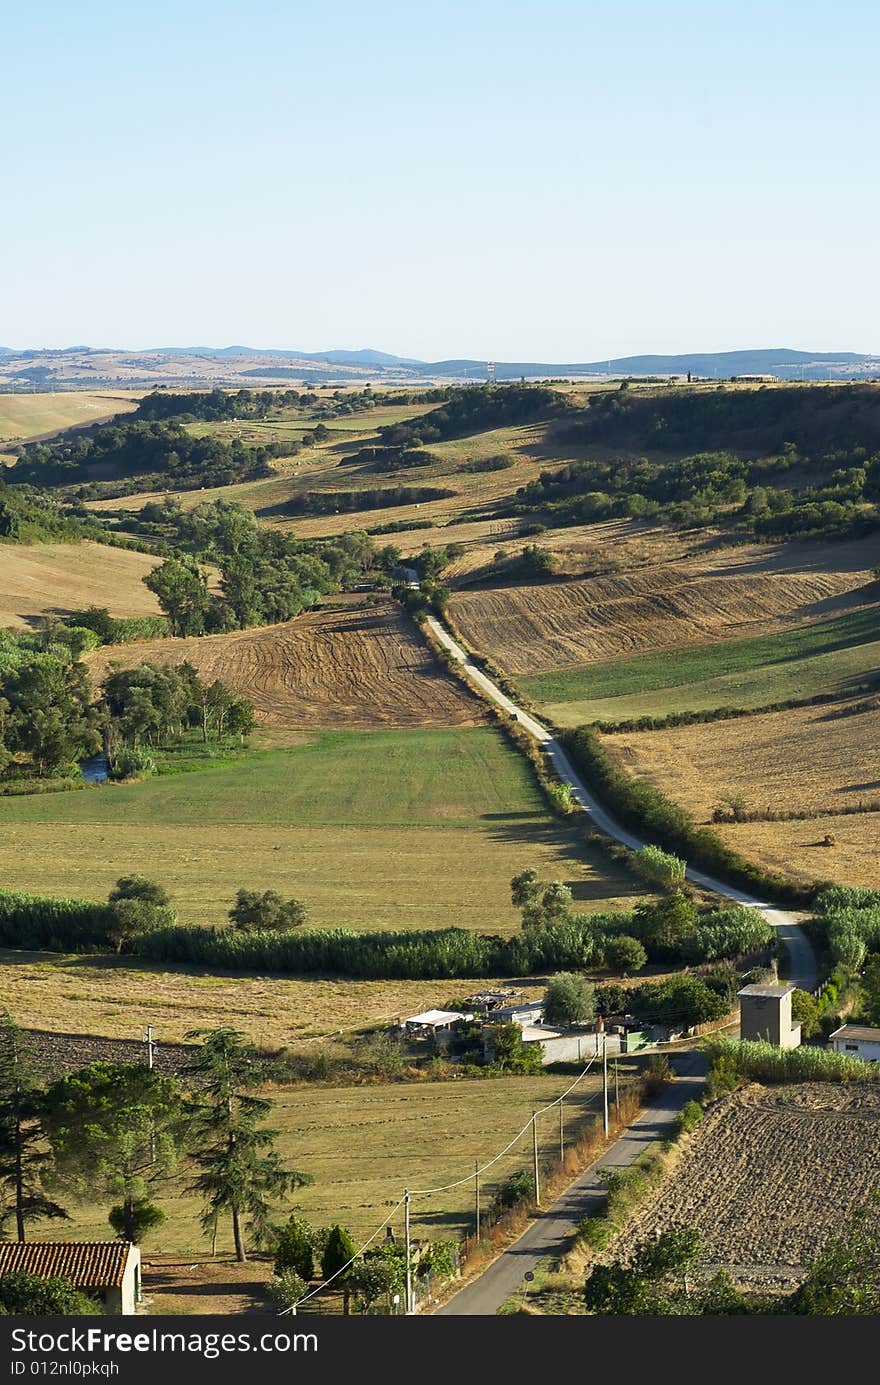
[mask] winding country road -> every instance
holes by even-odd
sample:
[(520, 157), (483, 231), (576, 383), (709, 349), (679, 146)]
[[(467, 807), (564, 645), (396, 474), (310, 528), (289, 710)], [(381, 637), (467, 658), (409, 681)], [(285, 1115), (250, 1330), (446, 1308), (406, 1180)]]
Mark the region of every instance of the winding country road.
[[(516, 717), (518, 722), (545, 750), (561, 780), (569, 784), (579, 806), (588, 814), (595, 829), (635, 850), (641, 849), (646, 843), (618, 824), (595, 799), (579, 776), (559, 743), (545, 727), (508, 697), (476, 664), (435, 617), (428, 615), (427, 624), (436, 638), (486, 698), (508, 714)], [(810, 991), (817, 985), (816, 963), (812, 947), (795, 914), (781, 910), (717, 879), (688, 867), (687, 878), (697, 885), (732, 901), (758, 910), (777, 931), (788, 951), (790, 980), (803, 989)]]
[[(546, 1210), (537, 1218), (513, 1245), (501, 1253), (478, 1278), (461, 1289), (437, 1311), (437, 1315), (494, 1315), (544, 1259), (557, 1256), (577, 1224), (601, 1205), (604, 1196), (603, 1171), (630, 1165), (649, 1144), (672, 1133), (677, 1114), (688, 1100), (699, 1094), (704, 1081), (705, 1061), (698, 1052), (689, 1052), (676, 1060), (677, 1078), (652, 1105), (646, 1108), (621, 1137)], [(617, 823), (595, 799), (550, 731), (503, 693), (432, 615), (426, 621), (432, 633), (466, 675), (489, 701), (510, 715), (543, 747), (561, 780), (569, 784), (575, 799), (597, 830), (637, 851), (646, 844)], [(687, 868), (687, 877), (694, 883), (729, 900), (758, 910), (777, 932), (788, 950), (790, 979), (804, 990), (812, 990), (817, 984), (816, 962), (811, 944), (795, 915), (778, 909), (704, 873)]]

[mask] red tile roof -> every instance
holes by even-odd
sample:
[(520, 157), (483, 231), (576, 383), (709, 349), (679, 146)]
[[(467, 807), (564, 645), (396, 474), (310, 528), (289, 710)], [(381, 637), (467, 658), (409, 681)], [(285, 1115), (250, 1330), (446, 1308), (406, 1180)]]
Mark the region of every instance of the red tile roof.
[(79, 1288), (102, 1288), (121, 1285), (131, 1245), (120, 1241), (101, 1242), (0, 1242), (0, 1276), (21, 1271), (47, 1278), (64, 1277)]

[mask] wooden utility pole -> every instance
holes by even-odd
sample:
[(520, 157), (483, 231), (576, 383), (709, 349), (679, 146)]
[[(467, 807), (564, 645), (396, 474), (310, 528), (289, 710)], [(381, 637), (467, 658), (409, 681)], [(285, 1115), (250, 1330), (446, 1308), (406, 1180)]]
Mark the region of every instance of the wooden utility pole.
[(535, 1191), (535, 1198), (536, 1206), (540, 1207), (540, 1188), (537, 1133), (537, 1113), (533, 1112), (532, 1124), (533, 1128), (533, 1167)]

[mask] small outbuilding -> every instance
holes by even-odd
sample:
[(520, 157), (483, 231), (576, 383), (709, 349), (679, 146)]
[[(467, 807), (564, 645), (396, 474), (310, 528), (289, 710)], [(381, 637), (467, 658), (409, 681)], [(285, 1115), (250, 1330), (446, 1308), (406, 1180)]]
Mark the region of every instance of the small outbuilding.
[(102, 1242), (0, 1242), (0, 1277), (17, 1272), (24, 1272), (44, 1279), (61, 1278), (100, 1302), (108, 1315), (133, 1315), (141, 1298), (141, 1253), (137, 1246), (127, 1242), (115, 1240)]
[(738, 992), (740, 1007), (740, 1038), (744, 1041), (765, 1041), (784, 1049), (793, 1049), (801, 1044), (801, 1025), (792, 1021), (792, 997), (795, 987), (793, 983), (782, 984), (754, 984), (746, 986)]
[(434, 1036), (441, 1032), (450, 1030), (457, 1021), (469, 1020), (474, 1017), (470, 1014), (436, 1009), (432, 1009), (401, 1020), (400, 1027), (409, 1035), (415, 1037), (427, 1037)]
[(830, 1035), (830, 1041), (833, 1051), (869, 1062), (880, 1062), (880, 1028), (853, 1024), (845, 1024)]

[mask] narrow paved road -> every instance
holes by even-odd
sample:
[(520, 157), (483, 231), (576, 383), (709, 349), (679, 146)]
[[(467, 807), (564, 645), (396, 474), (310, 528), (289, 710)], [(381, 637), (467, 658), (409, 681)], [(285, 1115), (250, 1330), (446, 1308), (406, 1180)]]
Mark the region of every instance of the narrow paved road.
[[(579, 1179), (471, 1284), (462, 1289), (439, 1310), (438, 1315), (493, 1315), (522, 1284), (525, 1273), (558, 1252), (579, 1221), (600, 1206), (603, 1195), (601, 1170), (629, 1165), (652, 1141), (669, 1135), (679, 1109), (703, 1087), (704, 1060), (699, 1053), (689, 1053), (676, 1060), (680, 1076)], [(434, 635), (479, 690), (500, 709), (516, 717), (520, 725), (545, 749), (560, 778), (570, 785), (575, 799), (589, 816), (594, 828), (637, 851), (646, 843), (621, 826), (593, 797), (560, 745), (544, 726), (516, 704), (480, 669), (436, 618), (428, 615), (427, 622)], [(687, 877), (699, 886), (732, 901), (758, 910), (777, 931), (788, 949), (791, 980), (801, 988), (812, 991), (818, 980), (813, 948), (794, 914), (779, 909), (704, 873), (688, 868)]]
[(678, 1113), (687, 1101), (698, 1096), (704, 1082), (705, 1060), (702, 1054), (691, 1051), (674, 1060), (680, 1076), (663, 1090), (655, 1103), (645, 1109), (620, 1138), (594, 1163), (505, 1251), (475, 1281), (459, 1290), (435, 1315), (494, 1315), (521, 1286), (528, 1270), (534, 1272), (543, 1259), (559, 1256), (573, 1230), (584, 1217), (594, 1213), (603, 1205), (605, 1195), (602, 1175), (605, 1171), (630, 1165), (653, 1142), (670, 1136)]
[[(635, 850), (641, 849), (645, 843), (618, 823), (595, 799), (575, 770), (562, 747), (545, 727), (504, 694), (491, 679), (487, 677), (435, 617), (427, 616), (427, 623), (434, 635), (485, 696), (502, 710), (516, 717), (520, 725), (544, 747), (560, 778), (571, 786), (575, 800), (586, 811), (596, 829)], [(790, 962), (790, 980), (808, 992), (816, 986), (818, 978), (812, 946), (794, 914), (779, 909), (708, 875), (688, 867), (687, 877), (701, 887), (735, 902), (758, 910), (777, 931), (787, 948)]]

